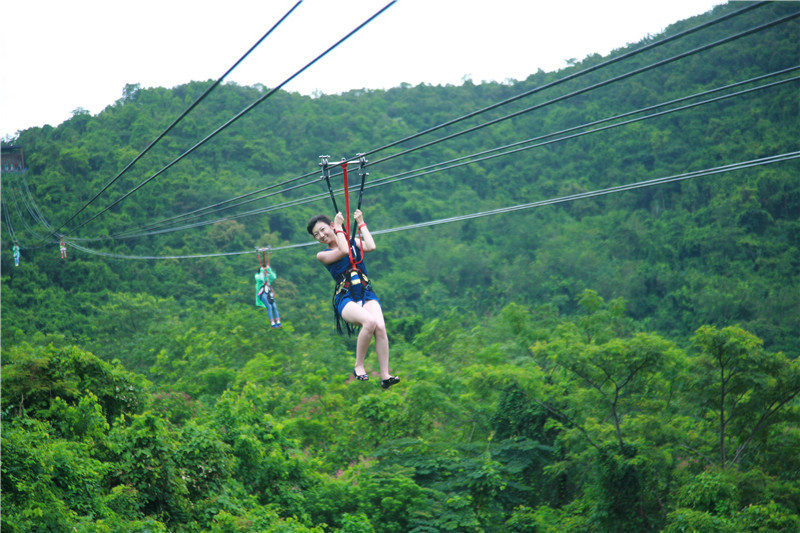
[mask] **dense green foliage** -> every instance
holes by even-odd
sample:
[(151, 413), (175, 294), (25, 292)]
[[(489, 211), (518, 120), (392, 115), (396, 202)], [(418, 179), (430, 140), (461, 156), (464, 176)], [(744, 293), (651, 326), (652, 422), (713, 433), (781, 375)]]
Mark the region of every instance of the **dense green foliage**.
[[(599, 64), (606, 58), (590, 57), (562, 72), (536, 74), (520, 82), (409, 87), (310, 97), (280, 91), (104, 214), (89, 218), (166, 165), (267, 91), (264, 87), (221, 86), (64, 230), (75, 245), (63, 261), (44, 224), (58, 229), (206, 89), (208, 83), (194, 82), (170, 89), (126, 86), (122, 98), (95, 117), (78, 109), (65, 124), (22, 131), (12, 144), (24, 147), (28, 171), (3, 174), (3, 207), (23, 248), (21, 266), (13, 267), (7, 220), (2, 219), (2, 525), (3, 531), (417, 533), (450, 532), (763, 532), (800, 530), (800, 180), (797, 160), (714, 174), (662, 185), (418, 229), (380, 234), (380, 230), (541, 201), (796, 151), (800, 134), (797, 81), (483, 161), (366, 189), (363, 208), (378, 245), (368, 264), (387, 317), (393, 369), (403, 380), (389, 391), (351, 379), (354, 340), (335, 336), (329, 302), (332, 283), (306, 246), (305, 223), (312, 214), (332, 211), (316, 166), (321, 153), (336, 159), (380, 147)], [(792, 3), (774, 3), (371, 156), (370, 183), (426, 166), (561, 131), (800, 64), (798, 18), (579, 95), (565, 95), (797, 11)], [(307, 185), (206, 217), (211, 221), (258, 207), (278, 206), (319, 194), (320, 199), (177, 231), (130, 238), (104, 238), (308, 174)], [(270, 244), (283, 328), (271, 331), (264, 310), (253, 306), (254, 253), (235, 254)], [(535, 106), (528, 112), (408, 153), (403, 150)], [(667, 29), (663, 38), (743, 6), (735, 3)], [(140, 259), (146, 257), (233, 253), (193, 259)]]

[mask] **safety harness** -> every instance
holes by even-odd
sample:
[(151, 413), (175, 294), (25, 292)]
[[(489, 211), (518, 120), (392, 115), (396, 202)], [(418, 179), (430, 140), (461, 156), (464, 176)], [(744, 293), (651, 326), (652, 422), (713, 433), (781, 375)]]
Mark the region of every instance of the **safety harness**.
[(269, 302), (273, 304), (274, 300), (271, 291), (267, 290), (268, 285), (269, 287), (268, 275), (267, 270), (268, 270), (271, 257), (271, 246), (269, 249), (269, 253), (266, 252), (268, 251), (256, 249), (257, 256), (260, 265), (264, 273), (264, 282), (257, 293), (259, 294), (263, 291), (267, 291), (267, 297)]
[[(360, 228), (354, 223), (352, 232), (349, 231), (350, 223), (350, 211), (348, 173), (347, 174), (348, 162), (345, 158), (338, 165), (342, 166), (346, 219), (344, 230), (348, 243), (348, 256), (351, 266), (337, 279), (332, 299), (332, 304), (334, 311), (337, 333), (343, 333), (342, 322), (344, 322), (348, 335), (352, 335), (355, 329), (352, 325), (342, 319), (338, 312), (337, 300), (347, 294), (356, 302), (361, 301), (363, 306), (363, 295), (368, 291), (372, 290), (371, 282), (365, 272), (359, 267), (363, 262), (363, 250), (359, 259), (355, 248), (355, 238), (358, 233), (358, 239), (362, 239)], [(330, 181), (330, 173), (329, 156), (320, 156), (323, 173), (323, 177), (326, 181), (335, 212), (339, 212)], [(368, 174), (365, 169), (367, 161), (363, 154), (359, 154), (359, 173), (361, 180), (357, 205), (357, 209), (361, 208), (365, 180)], [(357, 288), (361, 288), (361, 299), (356, 293)]]

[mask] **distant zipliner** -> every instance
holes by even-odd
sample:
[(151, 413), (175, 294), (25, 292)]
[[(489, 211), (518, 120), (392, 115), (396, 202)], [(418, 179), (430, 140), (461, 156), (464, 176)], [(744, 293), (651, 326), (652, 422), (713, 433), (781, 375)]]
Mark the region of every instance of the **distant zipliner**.
[(256, 290), (255, 305), (266, 308), (270, 322), (271, 328), (281, 328), (282, 326), (278, 310), (275, 299), (275, 294), (271, 284), (277, 277), (276, 273), (269, 265), (271, 254), (267, 255), (263, 250), (260, 254), (257, 249), (257, 255), (260, 265), (259, 271), (255, 274), (256, 286)]
[(344, 320), (348, 333), (352, 332), (353, 326), (360, 326), (356, 347), (356, 359), (352, 375), (359, 381), (367, 381), (369, 377), (365, 370), (364, 361), (373, 337), (375, 341), (375, 349), (380, 369), (381, 387), (387, 389), (400, 381), (399, 377), (389, 374), (389, 343), (380, 301), (373, 290), (364, 261), (364, 254), (374, 251), (376, 247), (374, 240), (366, 225), (360, 208), (366, 174), (365, 169), (366, 159), (361, 156), (359, 172), (361, 176), (361, 184), (357, 208), (354, 213), (355, 223), (351, 237), (349, 230), (349, 188), (347, 178), (347, 162), (342, 160), (346, 217), (338, 210), (331, 186), (327, 156), (321, 156), (321, 164), (336, 214), (333, 221), (325, 215), (321, 214), (312, 217), (307, 224), (307, 232), (326, 247), (315, 256), (328, 270), (336, 283), (332, 303), (338, 332), (342, 332), (341, 321)]
[(19, 265), (21, 254), (19, 245), (17, 241), (14, 241), (13, 248), (13, 255), (15, 266), (19, 266)]
[(60, 241), (59, 246), (61, 257), (61, 259), (66, 259), (67, 257), (67, 248), (64, 240), (63, 237)]

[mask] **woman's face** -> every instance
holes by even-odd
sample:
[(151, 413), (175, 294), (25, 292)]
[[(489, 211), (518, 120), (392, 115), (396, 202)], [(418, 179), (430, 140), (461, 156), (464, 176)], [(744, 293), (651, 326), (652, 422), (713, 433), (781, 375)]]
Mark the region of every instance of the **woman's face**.
[(318, 221), (315, 225), (312, 232), (312, 236), (319, 242), (327, 245), (331, 245), (331, 243), (335, 242), (335, 234), (332, 225), (328, 224), (323, 221)]

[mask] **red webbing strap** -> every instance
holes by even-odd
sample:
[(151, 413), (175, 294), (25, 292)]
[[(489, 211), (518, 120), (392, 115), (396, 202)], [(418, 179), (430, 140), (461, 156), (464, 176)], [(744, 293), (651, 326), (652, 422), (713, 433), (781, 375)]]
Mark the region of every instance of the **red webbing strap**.
[(268, 256), (267, 251), (260, 251), (257, 249), (256, 251), (258, 260), (260, 265), (263, 270), (269, 268), (270, 261), (271, 257), (271, 249)]
[(343, 229), (348, 243), (348, 254), (352, 269), (357, 270), (357, 264), (353, 255), (352, 250), (353, 243), (351, 243), (350, 232), (349, 233), (350, 221), (349, 196), (349, 189), (347, 169), (347, 160), (343, 161), (342, 160), (344, 194), (346, 214), (346, 222)]
[[(357, 262), (350, 262), (353, 264), (353, 268), (355, 268), (357, 264), (361, 263), (364, 259), (364, 255), (362, 250), (362, 252), (361, 259)], [(363, 240), (361, 232), (360, 227), (357, 229), (358, 237), (361, 241), (363, 244)], [(355, 240), (355, 236), (353, 240), (354, 242)]]
[(257, 248), (257, 257), (262, 270), (264, 271), (264, 281), (261, 287), (262, 288), (268, 285), (268, 277), (266, 272), (269, 267), (269, 263), (271, 258), (271, 249), (268, 256), (267, 252), (261, 251), (260, 253)]
[[(366, 162), (366, 158), (362, 154), (358, 154), (362, 157), (359, 158), (359, 174), (361, 178), (357, 207), (357, 210), (360, 210), (362, 202), (365, 180), (368, 173), (364, 169)], [(363, 244), (363, 238), (362, 234), (361, 229), (362, 224), (356, 228), (357, 220), (354, 224), (353, 232), (358, 234), (358, 236)], [(364, 258), (363, 250), (362, 252), (361, 259), (358, 263), (363, 262)]]
[(349, 231), (350, 220), (349, 199), (349, 190), (347, 168), (347, 160), (342, 160), (343, 178), (344, 193), (345, 203), (345, 210), (346, 222), (344, 228), (345, 234), (349, 241), (350, 236)]

